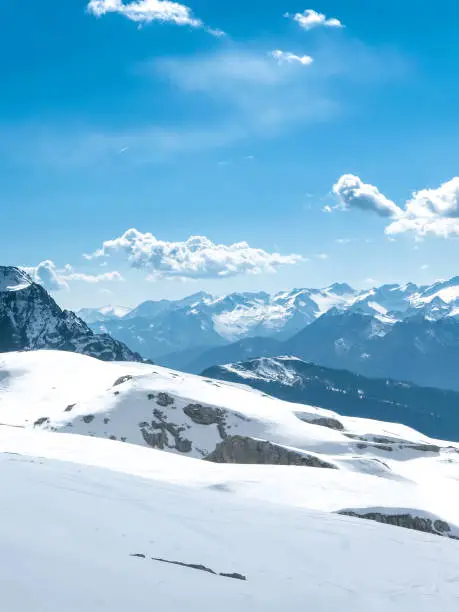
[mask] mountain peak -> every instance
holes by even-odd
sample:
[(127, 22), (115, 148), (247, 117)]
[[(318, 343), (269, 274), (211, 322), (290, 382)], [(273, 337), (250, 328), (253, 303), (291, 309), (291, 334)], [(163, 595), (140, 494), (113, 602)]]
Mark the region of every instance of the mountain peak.
[(0, 292), (5, 292), (18, 291), (30, 286), (33, 282), (32, 278), (23, 270), (17, 267), (7, 266), (0, 266)]
[(349, 284), (341, 282), (337, 282), (325, 288), (324, 290), (341, 296), (353, 294), (356, 292)]
[(0, 352), (25, 351), (40, 349), (53, 349), (86, 354), (107, 361), (143, 361), (142, 357), (120, 342), (107, 335), (97, 335), (79, 318), (72, 312), (62, 310), (44, 288), (33, 281), (29, 274), (20, 268), (0, 266)]

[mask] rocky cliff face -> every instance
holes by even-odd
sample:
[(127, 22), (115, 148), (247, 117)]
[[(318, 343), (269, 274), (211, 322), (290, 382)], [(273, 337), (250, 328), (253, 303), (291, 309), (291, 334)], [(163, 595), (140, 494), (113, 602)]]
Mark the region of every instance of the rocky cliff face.
[(33, 282), (29, 275), (19, 268), (0, 266), (0, 352), (43, 349), (63, 350), (81, 353), (107, 361), (143, 361), (142, 357), (108, 335), (96, 335), (87, 325), (72, 312), (61, 309), (43, 287)]

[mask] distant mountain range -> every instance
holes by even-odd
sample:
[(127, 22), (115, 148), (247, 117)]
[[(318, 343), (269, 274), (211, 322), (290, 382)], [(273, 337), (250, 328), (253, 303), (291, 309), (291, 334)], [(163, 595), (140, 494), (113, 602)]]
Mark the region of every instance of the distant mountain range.
[(231, 345), (204, 351), (187, 365), (187, 371), (199, 372), (214, 365), (221, 365), (260, 357), (290, 355), (306, 361), (332, 368), (345, 369), (370, 377), (412, 381), (416, 384), (459, 391), (459, 321), (452, 317), (436, 320), (430, 320), (421, 315), (413, 316), (392, 324), (382, 322), (374, 316), (350, 311), (340, 312), (334, 309), (321, 317), (288, 340), (279, 342), (271, 338), (247, 339)]
[(342, 415), (402, 423), (434, 438), (459, 441), (459, 392), (424, 387), (388, 379), (372, 379), (346, 371), (321, 367), (292, 357), (254, 359), (249, 361), (212, 367), (201, 373), (205, 377), (230, 382), (248, 385), (265, 393), (286, 401), (322, 407), (334, 411), (338, 410)]
[(264, 356), (292, 355), (324, 366), (347, 369), (372, 377), (386, 377), (409, 380), (416, 383), (459, 390), (459, 379), (456, 373), (459, 369), (459, 276), (446, 281), (440, 281), (428, 286), (419, 286), (412, 283), (384, 285), (365, 291), (356, 290), (344, 283), (337, 283), (321, 289), (297, 289), (271, 295), (267, 293), (236, 293), (221, 297), (198, 293), (178, 301), (149, 301), (126, 313), (119, 309), (108, 308), (96, 310), (87, 309), (79, 312), (96, 333), (108, 333), (126, 344), (133, 350), (168, 367), (196, 373), (212, 366)]
[(56, 349), (85, 354), (106, 361), (143, 361), (142, 357), (117, 340), (106, 334), (98, 335), (89, 328), (86, 323), (72, 312), (61, 309), (43, 287), (35, 283), (28, 274), (19, 268), (0, 266), (0, 352), (43, 349)]

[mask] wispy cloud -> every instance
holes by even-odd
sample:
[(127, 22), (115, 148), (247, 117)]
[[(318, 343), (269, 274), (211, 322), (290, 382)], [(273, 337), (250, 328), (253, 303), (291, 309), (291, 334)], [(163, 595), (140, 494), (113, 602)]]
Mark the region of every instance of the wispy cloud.
[[(122, 15), (128, 19), (139, 24), (146, 24), (156, 21), (195, 28), (204, 28), (204, 24), (201, 19), (196, 18), (189, 7), (180, 3), (166, 0), (137, 0), (124, 2), (124, 0), (91, 0), (87, 6), (87, 12), (97, 17), (101, 17), (110, 13), (117, 13)], [(218, 36), (225, 35), (222, 31), (206, 27), (205, 29), (213, 35)]]
[(225, 115), (225, 123), (235, 129), (236, 137), (240, 138), (239, 134), (268, 137), (294, 124), (322, 120), (334, 114), (337, 105), (329, 98), (320, 70), (297, 71), (295, 64), (311, 64), (312, 58), (278, 50), (268, 54), (257, 51), (229, 47), (211, 54), (156, 60), (147, 67), (153, 77), (167, 78), (176, 88), (187, 96), (202, 97), (214, 113)]
[(342, 28), (344, 27), (341, 21), (336, 18), (329, 18), (325, 15), (312, 9), (308, 9), (301, 13), (297, 13), (293, 14), (287, 13), (284, 16), (293, 20), (298, 23), (301, 28), (308, 30), (319, 27), (336, 28)]
[[(304, 64), (286, 54), (275, 59), (266, 48), (241, 46), (229, 41), (211, 52), (180, 56), (155, 58), (135, 66), (134, 71), (145, 97), (167, 89), (167, 99), (174, 111), (168, 116), (168, 103), (163, 106), (161, 124), (145, 112), (136, 119), (136, 123), (110, 125), (108, 117), (103, 128), (95, 127), (93, 122), (73, 116), (61, 124), (30, 124), (19, 126), (0, 126), (0, 154), (5, 156), (10, 164), (73, 167), (105, 163), (109, 165), (155, 163), (178, 155), (228, 147), (247, 139), (271, 139), (294, 130), (304, 130), (310, 124), (332, 120), (346, 109), (348, 102), (342, 95), (344, 81), (352, 84), (353, 98), (351, 102), (355, 106), (358, 91), (403, 78), (406, 83), (406, 62), (392, 51), (369, 48), (361, 43), (345, 39), (324, 45), (320, 42), (310, 50), (315, 62), (306, 66), (308, 55), (297, 54)], [(184, 108), (184, 119), (177, 121), (177, 108)]]
[(125, 280), (119, 271), (112, 271), (94, 275), (77, 272), (68, 264), (62, 268), (58, 268), (54, 262), (50, 260), (45, 260), (36, 266), (24, 268), (30, 275), (34, 281), (43, 286), (49, 291), (55, 292), (65, 289), (69, 290), (69, 283), (76, 281), (93, 284), (104, 282), (120, 282)]
[(294, 63), (296, 62), (306, 66), (312, 64), (313, 60), (312, 56), (306, 55), (300, 56), (290, 52), (286, 52), (281, 50), (273, 50), (270, 54), (273, 58), (277, 60), (279, 64), (286, 63)]
[(436, 188), (428, 188), (413, 193), (411, 198), (406, 202), (404, 207), (400, 207), (381, 193), (377, 187), (362, 182), (359, 177), (352, 175), (344, 175), (338, 181), (333, 189), (338, 198), (342, 208), (348, 209), (355, 208), (372, 212), (390, 219), (390, 224), (385, 228), (385, 233), (390, 236), (410, 232), (414, 233), (417, 238), (430, 234), (444, 237), (459, 236), (459, 177), (455, 177)]
[(206, 237), (194, 236), (183, 242), (170, 242), (159, 240), (150, 233), (143, 233), (131, 228), (121, 236), (104, 242), (101, 248), (84, 257), (90, 260), (120, 256), (134, 268), (144, 269), (152, 274), (155, 278), (182, 278), (186, 279), (223, 278), (246, 274), (270, 273), (276, 271), (280, 266), (296, 264), (302, 260), (301, 256), (293, 254), (283, 255), (251, 247), (245, 242), (228, 245), (214, 243)]

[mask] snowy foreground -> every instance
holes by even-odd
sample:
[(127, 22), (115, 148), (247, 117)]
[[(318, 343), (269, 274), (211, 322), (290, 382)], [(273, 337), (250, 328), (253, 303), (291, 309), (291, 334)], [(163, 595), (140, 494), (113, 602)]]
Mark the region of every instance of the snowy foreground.
[[(0, 355), (0, 583), (3, 610), (10, 612), (150, 611), (159, 608), (192, 612), (247, 610), (265, 612), (280, 610), (326, 612), (351, 609), (356, 612), (428, 612), (457, 610), (459, 601), (459, 542), (449, 538), (337, 514), (344, 509), (362, 515), (370, 513), (402, 514), (431, 520), (444, 535), (459, 536), (459, 456), (456, 445), (431, 440), (404, 426), (344, 417), (312, 407), (285, 403), (244, 387), (215, 382), (140, 364), (107, 364), (79, 355), (51, 352)], [(328, 464), (329, 468), (212, 463), (201, 458), (222, 442), (223, 433), (262, 440)], [(169, 425), (164, 435), (152, 440), (166, 442), (165, 451), (151, 448), (152, 436), (140, 434), (147, 420)], [(198, 402), (219, 416), (219, 423), (197, 424), (196, 413), (187, 409)], [(192, 443), (188, 451), (176, 449), (176, 427), (184, 427), (180, 434)], [(127, 374), (135, 378), (119, 382)]]

